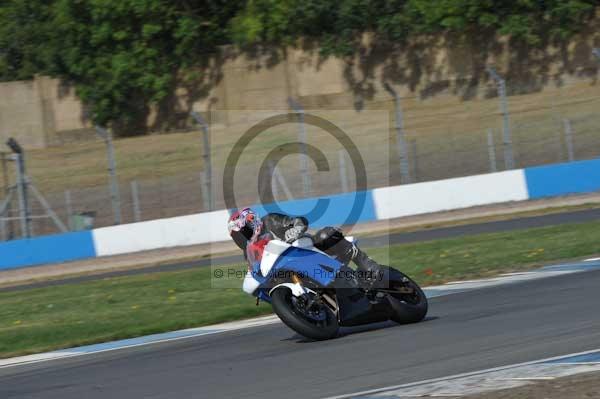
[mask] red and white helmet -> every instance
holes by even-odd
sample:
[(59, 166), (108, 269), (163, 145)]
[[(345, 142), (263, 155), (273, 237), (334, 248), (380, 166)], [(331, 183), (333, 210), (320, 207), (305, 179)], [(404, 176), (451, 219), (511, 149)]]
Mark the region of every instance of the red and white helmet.
[(229, 233), (232, 238), (240, 248), (244, 249), (248, 241), (259, 235), (262, 229), (262, 221), (252, 209), (248, 208), (244, 208), (244, 209), (234, 212), (230, 217), (227, 225)]

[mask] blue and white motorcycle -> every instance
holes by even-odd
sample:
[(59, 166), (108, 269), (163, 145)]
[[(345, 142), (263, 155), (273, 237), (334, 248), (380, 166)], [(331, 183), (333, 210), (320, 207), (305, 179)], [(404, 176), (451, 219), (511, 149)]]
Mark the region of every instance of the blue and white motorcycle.
[(323, 340), (333, 338), (337, 335), (340, 326), (354, 326), (390, 320), (403, 324), (419, 322), (426, 316), (428, 308), (427, 298), (419, 286), (407, 276), (397, 270), (387, 266), (382, 266), (375, 282), (366, 286), (357, 272), (314, 247), (312, 239), (308, 237), (303, 237), (291, 244), (272, 239), (265, 247), (260, 264), (245, 277), (244, 290), (271, 304), (278, 317), (290, 328), (301, 335), (314, 340)]

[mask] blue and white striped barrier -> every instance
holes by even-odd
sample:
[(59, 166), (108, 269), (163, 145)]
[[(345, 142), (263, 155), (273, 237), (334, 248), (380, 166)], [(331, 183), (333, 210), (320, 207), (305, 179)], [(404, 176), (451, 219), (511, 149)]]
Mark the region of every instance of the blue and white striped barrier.
[[(361, 192), (348, 193), (255, 206), (260, 215), (274, 211), (307, 216), (313, 227), (365, 222), (514, 201), (520, 201), (579, 193), (588, 193), (600, 190), (600, 159), (492, 173), (400, 186), (387, 187)], [(225, 226), (229, 213), (227, 209), (212, 212), (95, 229), (89, 232), (78, 232), (0, 243), (0, 270), (156, 249), (224, 241), (229, 239)]]

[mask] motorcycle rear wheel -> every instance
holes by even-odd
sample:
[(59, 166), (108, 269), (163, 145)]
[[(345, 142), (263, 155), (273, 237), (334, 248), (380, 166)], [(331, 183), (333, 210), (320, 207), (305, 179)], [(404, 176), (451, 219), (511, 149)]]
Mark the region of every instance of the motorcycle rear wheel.
[(271, 293), (272, 307), (279, 318), (290, 328), (302, 336), (315, 340), (326, 340), (336, 337), (339, 329), (339, 325), (336, 314), (327, 306), (323, 305), (321, 310), (324, 312), (324, 320), (314, 320), (309, 317), (294, 305), (292, 291), (287, 288), (283, 287), (277, 289)]
[[(408, 324), (422, 321), (425, 317), (428, 311), (428, 302), (424, 293), (417, 283), (416, 283), (406, 275), (395, 269), (390, 267), (389, 270), (389, 288), (392, 292), (388, 292), (388, 299), (393, 310), (391, 318), (394, 322), (401, 324)], [(403, 288), (409, 288), (413, 290), (413, 294), (407, 294), (399, 292), (395, 293), (393, 292), (396, 287), (398, 289)]]

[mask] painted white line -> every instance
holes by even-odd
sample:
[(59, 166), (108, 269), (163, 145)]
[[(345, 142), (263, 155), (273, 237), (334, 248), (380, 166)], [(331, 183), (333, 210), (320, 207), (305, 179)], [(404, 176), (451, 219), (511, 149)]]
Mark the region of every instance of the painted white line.
[(584, 262), (589, 262), (600, 261), (600, 257), (595, 258), (585, 259)]
[(505, 273), (500, 275), (500, 276), (505, 277), (522, 276), (534, 274), (537, 272), (514, 272), (512, 273)]
[[(412, 383), (402, 384), (336, 396), (326, 398), (329, 399), (361, 398), (366, 396), (375, 398), (382, 394), (380, 397), (390, 398), (399, 397), (422, 396), (428, 395), (436, 397), (439, 392), (433, 393), (431, 388), (441, 388), (435, 384), (441, 383), (444, 387), (447, 382), (454, 383), (456, 380), (461, 386), (468, 381), (464, 381), (473, 377), (477, 377), (478, 384), (482, 387), (489, 387), (494, 384), (492, 378), (492, 373), (507, 372), (509, 373), (515, 371), (517, 375), (496, 374), (495, 379), (504, 378), (508, 378), (513, 379), (515, 384), (519, 383), (515, 379), (524, 372), (524, 367), (534, 366), (531, 370), (537, 372), (534, 374), (538, 377), (553, 377), (577, 374), (580, 372), (600, 371), (600, 363), (587, 364), (583, 363), (579, 363), (573, 364), (574, 367), (570, 369), (559, 367), (564, 365), (563, 363), (549, 364), (543, 364), (553, 361), (600, 352), (600, 348), (588, 351), (532, 361), (471, 372), (458, 374), (444, 377), (425, 380)], [(546, 371), (553, 374), (544, 376), (540, 371)], [(462, 394), (454, 392), (452, 396), (459, 396)], [(427, 393), (418, 393), (424, 391), (420, 388), (426, 388)], [(472, 384), (475, 379), (467, 382)], [(447, 397), (449, 392), (443, 392)], [(498, 389), (506, 388), (505, 385)], [(417, 388), (422, 390), (418, 392)], [(457, 384), (452, 387), (456, 388)]]
[(453, 285), (472, 284), (474, 283), (479, 284), (493, 282), (495, 282), (501, 280), (501, 278), (497, 277), (495, 278), (491, 278), (472, 280), (467, 280), (451, 281), (446, 283), (445, 285)]
[(48, 353), (44, 353), (24, 356), (5, 359), (0, 359), (0, 368), (8, 367), (19, 364), (23, 364), (34, 363), (66, 357), (74, 355), (67, 352), (50, 352)]
[(548, 380), (553, 380), (557, 378), (555, 377), (512, 377), (510, 378), (495, 378), (495, 379), (500, 381), (505, 380), (510, 381), (514, 380), (521, 381), (521, 380), (526, 381), (534, 381), (543, 380), (541, 381)]

